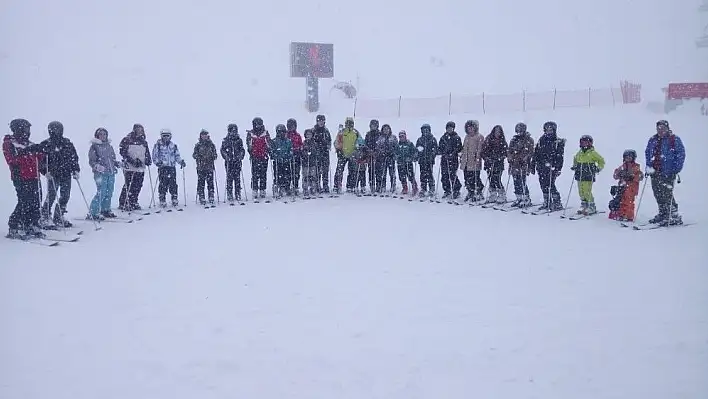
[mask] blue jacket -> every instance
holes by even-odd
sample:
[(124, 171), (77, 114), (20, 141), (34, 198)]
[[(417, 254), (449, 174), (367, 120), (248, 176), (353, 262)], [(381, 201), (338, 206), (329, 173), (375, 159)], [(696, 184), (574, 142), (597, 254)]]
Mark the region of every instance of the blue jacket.
[(177, 146), (174, 142), (170, 141), (166, 145), (162, 139), (159, 139), (155, 144), (153, 150), (152, 158), (153, 162), (162, 166), (169, 167), (174, 167), (178, 164), (182, 162), (181, 154)]
[(682, 171), (685, 159), (685, 148), (680, 138), (671, 132), (661, 143), (659, 162), (655, 165), (654, 160), (655, 152), (659, 138), (656, 134), (649, 139), (645, 152), (646, 162), (647, 167), (653, 168), (659, 173), (664, 176), (671, 176), (679, 173)]
[(279, 161), (288, 161), (292, 159), (293, 153), (292, 142), (285, 137), (277, 137), (272, 141), (273, 145), (271, 148), (271, 155), (274, 160)]

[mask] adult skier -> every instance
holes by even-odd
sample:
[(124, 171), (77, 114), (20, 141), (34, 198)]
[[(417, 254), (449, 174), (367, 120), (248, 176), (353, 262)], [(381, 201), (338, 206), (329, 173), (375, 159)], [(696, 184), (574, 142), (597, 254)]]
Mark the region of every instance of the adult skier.
[(353, 158), (356, 147), (357, 138), (361, 135), (354, 127), (354, 119), (348, 116), (345, 121), (344, 128), (337, 134), (334, 146), (337, 154), (337, 164), (334, 179), (334, 192), (337, 194), (341, 192), (342, 183), (345, 165), (348, 170), (346, 189), (348, 193), (353, 193), (357, 178), (357, 165)]
[(656, 124), (656, 134), (650, 138), (645, 149), (646, 167), (646, 174), (650, 176), (652, 190), (660, 212), (648, 222), (653, 224), (668, 225), (679, 225), (683, 223), (682, 218), (678, 212), (678, 205), (674, 197), (673, 192), (677, 175), (682, 171), (686, 155), (685, 148), (680, 137), (674, 134), (670, 128), (668, 121), (659, 119)]
[(299, 195), (299, 186), (302, 164), (302, 159), (303, 141), (299, 132), (297, 132), (297, 122), (294, 118), (287, 119), (286, 125), (287, 131), (286, 136), (290, 141), (292, 145), (292, 149), (293, 153), (291, 165), (292, 175), (292, 186), (293, 190), (292, 194), (296, 196)]
[(406, 130), (401, 130), (398, 134), (398, 146), (396, 154), (398, 170), (398, 174), (402, 187), (401, 195), (406, 195), (409, 193), (408, 186), (408, 180), (411, 184), (412, 196), (418, 195), (418, 187), (415, 176), (414, 164), (418, 159), (418, 152), (412, 142), (408, 140)]
[[(69, 199), (71, 194), (72, 178), (79, 179), (80, 170), (78, 154), (71, 140), (63, 136), (65, 128), (61, 122), (53, 121), (48, 124), (49, 138), (39, 143), (46, 156), (40, 166), (40, 171), (47, 178), (47, 196), (41, 210), (40, 226), (51, 228), (55, 226), (72, 227), (71, 223), (64, 217)], [(57, 196), (59, 190), (60, 196), (52, 217), (52, 207)]]
[(507, 202), (506, 195), (506, 190), (501, 181), (501, 177), (505, 168), (505, 162), (508, 152), (508, 146), (503, 129), (501, 125), (495, 125), (490, 134), (484, 141), (481, 155), (484, 161), (484, 168), (489, 177), (489, 196), (487, 200), (488, 203), (494, 202), (502, 204)]
[(317, 168), (318, 162), (317, 157), (319, 153), (316, 143), (313, 138), (314, 134), (312, 129), (306, 129), (304, 133), (305, 138), (303, 144), (302, 160), (303, 176), (303, 197), (311, 197), (317, 195)]
[(330, 132), (326, 126), (326, 119), (324, 115), (317, 115), (316, 119), (316, 123), (313, 129), (313, 139), (317, 145), (318, 153), (316, 157), (318, 161), (317, 170), (318, 177), (317, 182), (318, 191), (325, 193), (330, 193), (329, 184), (330, 156), (330, 150), (332, 146), (332, 140)]
[(3, 140), (3, 154), (10, 170), (11, 177), (17, 196), (17, 204), (8, 221), (9, 231), (7, 237), (14, 239), (23, 239), (29, 237), (41, 238), (45, 236), (39, 225), (40, 213), (40, 174), (38, 168), (39, 164), (44, 161), (43, 150), (41, 146), (33, 143), (29, 140), (31, 134), (30, 130), (31, 124), (25, 119), (15, 119), (10, 122), (11, 135), (6, 135)]
[(160, 139), (155, 143), (152, 154), (154, 163), (158, 170), (158, 190), (159, 206), (163, 208), (167, 207), (166, 196), (168, 190), (171, 196), (171, 205), (175, 207), (179, 206), (177, 177), (176, 166), (179, 165), (181, 169), (187, 165), (181, 155), (177, 145), (172, 140), (172, 134), (170, 129), (162, 129), (160, 132)]
[(140, 124), (134, 124), (131, 132), (121, 140), (119, 147), (119, 153), (123, 159), (124, 183), (119, 199), (119, 209), (125, 211), (140, 210), (141, 208), (138, 202), (139, 196), (143, 186), (146, 168), (152, 164), (151, 156), (145, 136), (144, 127)]
[(246, 142), (247, 150), (250, 155), (252, 176), (251, 185), (254, 199), (266, 197), (267, 173), (271, 141), (269, 132), (265, 129), (263, 119), (259, 117), (255, 117), (252, 122), (252, 130), (247, 131)]
[(114, 218), (117, 216), (111, 211), (112, 197), (114, 192), (115, 176), (118, 170), (122, 166), (116, 159), (116, 154), (109, 138), (108, 132), (105, 128), (101, 127), (95, 131), (88, 153), (88, 161), (93, 173), (94, 180), (97, 187), (97, 191), (91, 202), (87, 219), (92, 220), (100, 221), (106, 218)]
[(375, 152), (376, 176), (376, 192), (380, 194), (386, 191), (387, 179), (387, 173), (391, 181), (390, 193), (396, 193), (396, 180), (395, 159), (398, 146), (398, 140), (392, 133), (391, 125), (385, 124), (381, 128), (381, 133), (377, 139)]
[(531, 206), (531, 202), (527, 182), (527, 178), (530, 173), (534, 173), (531, 168), (533, 155), (535, 144), (533, 139), (528, 132), (526, 124), (522, 123), (518, 123), (515, 127), (515, 134), (509, 144), (508, 154), (509, 172), (513, 178), (516, 200), (512, 202), (511, 207), (518, 207), (525, 208)]
[(418, 161), (420, 168), (420, 195), (421, 199), (427, 195), (434, 196), (436, 184), (433, 173), (433, 168), (435, 163), (435, 159), (439, 152), (437, 140), (432, 134), (430, 125), (426, 123), (421, 126), (421, 135), (416, 142), (416, 148), (418, 152)]
[[(467, 195), (464, 200), (466, 202), (471, 200), (475, 202), (484, 200), (483, 194), (484, 186), (481, 179), (482, 159), (482, 153), (484, 142), (484, 136), (479, 131), (479, 123), (475, 120), (468, 120), (465, 124), (464, 128), (466, 134), (461, 148), (460, 159), (460, 168), (463, 173)], [(449, 187), (450, 181), (443, 177), (443, 187), (445, 187), (446, 179)], [(455, 199), (459, 194), (459, 187), (453, 196)]]
[(605, 159), (595, 150), (593, 138), (589, 135), (583, 135), (580, 139), (580, 148), (574, 157), (573, 164), (571, 168), (574, 172), (574, 178), (578, 183), (578, 190), (581, 201), (581, 207), (576, 213), (586, 215), (592, 215), (597, 213), (596, 205), (592, 191), (593, 184), (596, 179), (596, 175), (605, 167)]
[(243, 141), (240, 137), (238, 131), (238, 126), (234, 123), (230, 123), (227, 128), (227, 134), (224, 138), (221, 145), (220, 150), (221, 155), (225, 162), (226, 180), (226, 191), (227, 201), (232, 204), (234, 201), (241, 201), (241, 180), (242, 162), (245, 156), (245, 151)]
[(459, 155), (463, 148), (462, 140), (455, 130), (455, 124), (452, 120), (446, 123), (445, 132), (441, 138), (438, 146), (441, 157), (441, 177), (444, 194), (443, 199), (449, 198), (451, 194), (454, 199), (458, 198), (462, 186), (457, 176), (457, 172), (459, 165)]
[(539, 182), (544, 198), (544, 203), (538, 210), (558, 211), (563, 209), (561, 198), (555, 183), (558, 176), (560, 176), (564, 161), (565, 139), (557, 137), (557, 124), (552, 121), (544, 122), (543, 129), (543, 134), (539, 139), (534, 150), (532, 169), (538, 174)]
[(200, 132), (199, 139), (194, 148), (193, 157), (196, 161), (197, 181), (197, 193), (199, 202), (202, 206), (206, 205), (204, 189), (206, 183), (208, 203), (211, 206), (215, 205), (214, 190), (214, 183), (215, 161), (218, 157), (216, 147), (210, 138), (209, 131), (202, 129)]
[(376, 161), (375, 157), (377, 141), (381, 133), (379, 129), (379, 121), (375, 119), (371, 119), (369, 126), (369, 130), (365, 135), (365, 155), (368, 160), (368, 170), (369, 188), (371, 193), (374, 193), (376, 189)]
[(293, 147), (292, 143), (287, 136), (287, 127), (281, 123), (276, 126), (276, 136), (272, 143), (271, 150), (271, 155), (273, 159), (275, 176), (274, 186), (275, 192), (275, 198), (279, 199), (284, 195), (288, 196), (292, 195), (291, 189), (292, 185), (292, 177)]

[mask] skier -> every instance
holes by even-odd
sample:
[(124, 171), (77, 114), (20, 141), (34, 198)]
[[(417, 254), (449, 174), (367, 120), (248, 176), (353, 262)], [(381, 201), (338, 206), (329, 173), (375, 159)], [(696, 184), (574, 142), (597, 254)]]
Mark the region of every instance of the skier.
[(245, 152), (243, 142), (238, 133), (238, 126), (232, 122), (227, 128), (227, 133), (222, 142), (220, 150), (221, 155), (225, 162), (226, 178), (226, 192), (228, 202), (241, 201), (241, 181), (242, 161), (245, 156)]
[(116, 159), (116, 155), (114, 149), (108, 136), (108, 132), (105, 128), (101, 127), (95, 131), (88, 153), (88, 158), (89, 164), (93, 172), (94, 180), (97, 187), (97, 191), (91, 202), (87, 219), (90, 220), (101, 221), (107, 218), (115, 218), (116, 216), (111, 210), (111, 205), (115, 182), (115, 176), (121, 165)]
[(391, 181), (390, 193), (396, 193), (396, 182), (395, 159), (398, 146), (398, 140), (392, 133), (391, 125), (385, 124), (381, 127), (381, 132), (378, 136), (376, 144), (375, 154), (376, 174), (376, 192), (381, 193), (386, 192), (387, 173)]
[[(50, 137), (39, 144), (46, 156), (40, 167), (40, 171), (47, 178), (47, 196), (41, 210), (40, 226), (51, 228), (55, 226), (72, 227), (72, 223), (65, 219), (66, 208), (71, 194), (72, 179), (79, 179), (80, 170), (78, 154), (71, 140), (63, 136), (64, 128), (61, 122), (55, 121), (48, 123), (48, 132)], [(52, 208), (57, 196), (57, 191), (60, 191), (60, 196), (54, 211), (53, 219), (51, 216)]]
[(269, 132), (265, 129), (263, 121), (261, 117), (255, 117), (252, 122), (253, 129), (247, 132), (246, 140), (247, 150), (249, 154), (251, 162), (252, 179), (251, 184), (254, 199), (266, 197), (267, 173), (271, 141)]
[(146, 167), (150, 166), (152, 162), (148, 144), (145, 138), (144, 127), (140, 124), (134, 124), (131, 132), (120, 142), (119, 151), (123, 159), (124, 183), (119, 199), (119, 210), (128, 211), (141, 209), (138, 200), (139, 195), (142, 189)]
[(163, 208), (167, 207), (166, 195), (169, 190), (171, 196), (171, 205), (175, 207), (179, 206), (176, 165), (180, 165), (181, 169), (185, 167), (186, 163), (182, 158), (177, 145), (171, 140), (172, 134), (169, 129), (162, 129), (160, 132), (160, 139), (155, 143), (152, 154), (154, 163), (158, 170), (158, 190), (159, 206)]
[(405, 130), (401, 130), (398, 135), (398, 146), (396, 155), (397, 159), (398, 173), (399, 179), (402, 185), (402, 195), (406, 195), (409, 193), (408, 188), (408, 180), (411, 182), (412, 196), (416, 196), (418, 192), (418, 186), (415, 177), (415, 172), (413, 163), (418, 160), (418, 152), (412, 142), (407, 139), (407, 134)]
[(358, 131), (354, 128), (354, 121), (352, 117), (347, 117), (344, 125), (344, 129), (339, 132), (336, 137), (334, 146), (337, 154), (337, 164), (334, 179), (334, 192), (338, 194), (341, 190), (345, 165), (348, 167), (348, 171), (346, 187), (348, 193), (353, 193), (357, 177), (356, 174), (357, 170), (357, 166), (352, 157), (356, 149), (356, 143), (357, 139), (360, 135)]
[(580, 139), (580, 149), (576, 154), (573, 160), (573, 165), (570, 169), (574, 171), (574, 178), (578, 183), (578, 190), (581, 201), (581, 206), (577, 213), (587, 215), (592, 215), (597, 213), (597, 211), (592, 191), (592, 187), (598, 173), (601, 172), (605, 165), (605, 159), (595, 150), (593, 138), (589, 135), (583, 135)]
[(302, 160), (303, 174), (303, 197), (309, 197), (317, 195), (317, 168), (318, 162), (317, 157), (319, 153), (316, 143), (313, 138), (314, 134), (312, 129), (306, 129), (304, 133), (305, 138), (303, 144)]
[(364, 137), (358, 136), (355, 145), (356, 149), (352, 157), (356, 169), (353, 186), (355, 192), (362, 195), (366, 193), (366, 172), (368, 161), (366, 145)]
[(537, 172), (540, 185), (544, 198), (544, 203), (538, 210), (558, 211), (563, 209), (560, 196), (555, 184), (557, 176), (560, 176), (564, 161), (565, 139), (557, 137), (557, 124), (552, 121), (544, 122), (543, 129), (543, 134), (539, 139), (534, 150), (534, 154), (532, 160), (532, 173)]
[(531, 173), (535, 173), (531, 168), (533, 151), (535, 144), (533, 139), (528, 132), (526, 124), (522, 123), (518, 123), (515, 127), (515, 134), (509, 144), (508, 156), (509, 170), (514, 182), (514, 191), (516, 199), (511, 205), (511, 207), (518, 207), (525, 208), (532, 205), (527, 184), (527, 176)]
[(433, 174), (433, 168), (435, 163), (435, 159), (439, 152), (437, 140), (432, 134), (430, 125), (426, 123), (421, 126), (421, 135), (416, 142), (416, 148), (418, 152), (418, 161), (420, 168), (420, 192), (419, 197), (424, 198), (428, 193), (431, 197), (435, 195), (435, 187), (436, 183)]
[(211, 206), (215, 205), (214, 190), (214, 183), (215, 161), (218, 157), (216, 147), (210, 138), (209, 131), (202, 129), (200, 132), (199, 139), (194, 148), (193, 157), (196, 161), (197, 179), (197, 193), (200, 205), (208, 205), (205, 200), (204, 189), (206, 183), (207, 189), (208, 203)]
[[(475, 120), (468, 120), (465, 124), (464, 128), (466, 134), (462, 145), (460, 157), (460, 168), (463, 173), (467, 195), (464, 200), (465, 202), (469, 201), (478, 202), (484, 199), (483, 193), (484, 185), (481, 179), (482, 159), (482, 153), (485, 139), (483, 135), (479, 133), (479, 123)], [(459, 187), (453, 198), (459, 197)], [(443, 188), (446, 182), (443, 177)], [(450, 181), (447, 179), (448, 187)]]
[(302, 153), (303, 143), (301, 135), (297, 131), (297, 121), (292, 118), (287, 120), (286, 124), (287, 132), (286, 137), (291, 141), (293, 154), (290, 168), (292, 171), (292, 186), (293, 190), (292, 194), (296, 196), (299, 195), (299, 186), (302, 164)]
[(368, 169), (369, 189), (372, 194), (376, 189), (375, 181), (376, 183), (376, 161), (375, 157), (377, 141), (381, 133), (379, 129), (379, 121), (375, 119), (371, 119), (369, 126), (369, 130), (365, 135), (365, 154), (368, 160)]
[(683, 224), (682, 218), (678, 212), (678, 205), (674, 198), (673, 191), (677, 175), (682, 171), (686, 155), (684, 146), (680, 137), (675, 135), (670, 128), (667, 120), (659, 120), (656, 124), (657, 133), (650, 138), (645, 149), (646, 167), (646, 172), (651, 178), (651, 184), (653, 193), (658, 205), (659, 213), (648, 223), (664, 225), (678, 225)]
[(444, 133), (439, 142), (438, 149), (441, 156), (441, 177), (444, 194), (443, 199), (449, 198), (452, 195), (454, 199), (458, 198), (462, 186), (457, 175), (457, 171), (459, 163), (459, 155), (463, 148), (462, 142), (459, 136), (455, 131), (455, 123), (449, 120), (446, 125)]
[(284, 194), (288, 196), (292, 195), (291, 188), (292, 171), (291, 167), (293, 159), (293, 145), (287, 136), (287, 127), (281, 123), (276, 126), (276, 136), (272, 143), (271, 150), (271, 155), (273, 159), (275, 177), (274, 182), (275, 198), (281, 198)]
[(317, 115), (316, 119), (316, 123), (313, 129), (313, 139), (317, 145), (318, 153), (316, 157), (318, 164), (316, 165), (317, 169), (317, 186), (320, 193), (330, 193), (329, 184), (330, 156), (330, 150), (332, 146), (332, 140), (330, 132), (326, 126), (326, 119), (324, 115)]
[(613, 175), (614, 179), (618, 180), (618, 184), (611, 189), (611, 194), (614, 196), (609, 205), (610, 211), (609, 218), (615, 220), (628, 222), (634, 221), (635, 215), (635, 199), (639, 192), (639, 183), (643, 178), (640, 166), (636, 161), (637, 155), (636, 150), (625, 150), (623, 154), (623, 163), (619, 167), (615, 169)]
[(484, 161), (484, 167), (489, 177), (489, 197), (487, 202), (494, 202), (499, 204), (503, 204), (507, 202), (506, 195), (506, 190), (501, 181), (501, 177), (505, 168), (505, 162), (508, 152), (508, 145), (506, 141), (503, 129), (501, 125), (495, 125), (490, 134), (484, 141), (481, 155)]
[(31, 133), (30, 129), (31, 125), (26, 119), (15, 119), (10, 122), (11, 135), (6, 135), (3, 140), (3, 154), (10, 170), (11, 176), (17, 197), (17, 204), (8, 221), (9, 231), (7, 237), (14, 239), (22, 239), (30, 237), (41, 238), (46, 237), (39, 226), (40, 212), (40, 182), (38, 166), (44, 159), (43, 151), (41, 146), (33, 143), (29, 140)]

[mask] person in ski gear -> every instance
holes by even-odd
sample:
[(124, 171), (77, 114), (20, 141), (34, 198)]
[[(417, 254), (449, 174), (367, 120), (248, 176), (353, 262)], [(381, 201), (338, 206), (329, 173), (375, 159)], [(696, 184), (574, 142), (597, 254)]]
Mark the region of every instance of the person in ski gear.
[(245, 151), (243, 142), (238, 133), (238, 126), (234, 123), (230, 123), (227, 128), (227, 133), (222, 142), (220, 150), (221, 156), (224, 160), (225, 164), (226, 178), (226, 189), (227, 201), (231, 204), (234, 200), (241, 201), (241, 180), (242, 162), (245, 156)]
[(416, 196), (418, 192), (418, 187), (415, 176), (414, 162), (418, 161), (418, 152), (413, 143), (408, 140), (406, 130), (401, 130), (398, 134), (398, 146), (396, 154), (399, 180), (400, 180), (402, 186), (402, 190), (401, 194), (406, 195), (409, 193), (408, 186), (408, 180), (411, 183), (412, 195)]
[(178, 146), (172, 140), (172, 132), (168, 129), (162, 129), (160, 132), (160, 137), (154, 145), (152, 155), (154, 163), (158, 170), (158, 191), (159, 207), (167, 207), (166, 196), (168, 190), (171, 196), (171, 205), (176, 208), (179, 204), (176, 166), (178, 165), (182, 168), (186, 167), (186, 163), (181, 156)]
[(273, 159), (275, 178), (274, 184), (275, 194), (275, 198), (280, 198), (284, 195), (291, 196), (292, 194), (291, 190), (292, 178), (293, 144), (287, 137), (287, 127), (281, 123), (276, 126), (276, 136), (272, 143), (271, 150), (271, 155)]
[(369, 130), (365, 135), (365, 155), (368, 160), (368, 169), (369, 189), (371, 193), (375, 193), (376, 189), (376, 144), (381, 133), (379, 129), (379, 121), (375, 119), (372, 119), (369, 124)]
[(421, 199), (427, 195), (434, 196), (436, 183), (433, 174), (433, 168), (435, 164), (435, 159), (439, 152), (438, 145), (436, 138), (432, 134), (431, 127), (428, 123), (421, 125), (421, 135), (416, 142), (416, 148), (418, 152), (418, 161), (420, 169), (420, 195)]
[(639, 192), (639, 183), (643, 178), (640, 165), (636, 162), (637, 154), (635, 150), (625, 150), (623, 154), (623, 161), (622, 165), (615, 169), (613, 175), (614, 179), (618, 180), (618, 184), (611, 191), (613, 198), (610, 202), (609, 206), (610, 210), (609, 218), (615, 220), (627, 222), (635, 220), (635, 199)]
[(564, 163), (565, 139), (557, 136), (557, 124), (552, 121), (544, 122), (543, 129), (543, 134), (536, 144), (532, 161), (532, 167), (531, 171), (538, 174), (539, 182), (544, 198), (544, 203), (538, 210), (546, 210), (555, 211), (562, 210), (563, 206), (560, 195), (555, 184), (557, 177), (560, 176)]
[(683, 170), (686, 154), (684, 145), (680, 137), (674, 134), (670, 128), (668, 121), (660, 119), (656, 124), (656, 134), (649, 139), (645, 151), (646, 166), (645, 170), (647, 175), (651, 177), (651, 187), (660, 212), (648, 222), (653, 224), (672, 225), (678, 225), (683, 223), (682, 218), (678, 212), (678, 205), (674, 197), (673, 192), (677, 175)]
[(313, 129), (313, 139), (317, 145), (318, 153), (316, 157), (318, 164), (316, 165), (317, 169), (317, 183), (318, 191), (325, 193), (330, 193), (329, 184), (330, 156), (330, 152), (332, 145), (332, 140), (330, 132), (326, 126), (326, 119), (324, 115), (317, 115), (316, 119), (316, 123)]
[[(64, 137), (64, 127), (61, 122), (53, 121), (48, 124), (49, 138), (39, 143), (45, 155), (44, 161), (40, 166), (40, 171), (47, 178), (47, 196), (41, 210), (40, 225), (48, 227), (55, 226), (72, 227), (71, 223), (64, 217), (71, 193), (72, 179), (79, 179), (80, 173), (79, 158), (75, 146), (68, 138)], [(59, 190), (60, 196), (52, 217), (52, 207), (57, 196)]]
[(271, 140), (269, 132), (265, 128), (263, 119), (259, 117), (255, 117), (252, 122), (252, 130), (247, 131), (246, 142), (247, 149), (250, 158), (252, 175), (251, 186), (253, 193), (253, 198), (266, 198), (267, 173), (269, 156), (270, 152)]
[(140, 210), (141, 208), (138, 202), (139, 195), (143, 187), (145, 171), (152, 163), (151, 156), (145, 135), (144, 128), (141, 124), (134, 124), (131, 132), (121, 140), (119, 147), (119, 153), (123, 159), (124, 183), (119, 199), (119, 209), (125, 211)]
[(334, 189), (335, 193), (340, 193), (342, 184), (344, 169), (346, 165), (348, 172), (346, 187), (347, 192), (353, 192), (356, 181), (357, 166), (352, 157), (356, 149), (356, 143), (357, 139), (360, 135), (358, 131), (354, 128), (354, 119), (348, 116), (345, 121), (344, 128), (337, 134), (334, 146), (336, 151), (337, 159), (337, 165), (334, 178)]
[(210, 133), (206, 130), (202, 129), (199, 135), (199, 139), (194, 148), (193, 157), (196, 161), (197, 181), (197, 193), (199, 202), (202, 206), (206, 205), (204, 189), (206, 184), (208, 200), (209, 205), (215, 205), (214, 190), (214, 182), (215, 162), (218, 157), (216, 147), (210, 138)]
[(303, 141), (299, 132), (297, 132), (297, 121), (292, 118), (287, 120), (286, 125), (287, 130), (286, 137), (291, 141), (293, 154), (290, 168), (292, 171), (292, 187), (293, 191), (292, 194), (296, 196), (299, 194), (299, 186), (302, 164), (302, 159)]
[(574, 178), (578, 183), (578, 190), (581, 201), (581, 207), (577, 212), (578, 214), (591, 215), (597, 213), (597, 211), (592, 190), (593, 184), (596, 179), (596, 175), (601, 172), (605, 165), (605, 159), (595, 150), (593, 138), (589, 135), (583, 135), (580, 139), (580, 149), (573, 158), (573, 165), (570, 169), (574, 171)]
[(318, 162), (317, 157), (319, 153), (317, 146), (317, 144), (314, 139), (314, 134), (312, 129), (306, 129), (304, 132), (304, 138), (302, 155), (303, 181), (303, 196), (308, 197), (317, 195), (317, 168)]
[[(482, 160), (483, 150), (485, 140), (483, 135), (479, 133), (479, 123), (475, 120), (468, 120), (465, 124), (464, 128), (466, 133), (460, 155), (460, 168), (463, 173), (467, 195), (464, 200), (465, 202), (471, 200), (475, 202), (482, 201), (484, 198), (483, 193), (484, 185), (481, 179)], [(443, 186), (445, 183), (445, 179), (443, 179)]]
[(38, 169), (41, 162), (45, 161), (42, 147), (30, 141), (31, 131), (31, 123), (25, 119), (13, 119), (10, 124), (12, 134), (4, 136), (3, 143), (3, 154), (10, 171), (12, 181), (15, 188), (17, 199), (17, 204), (9, 218), (8, 223), (9, 230), (7, 238), (20, 239), (26, 236), (41, 238), (45, 236), (39, 225), (40, 213), (40, 174)]
[(352, 157), (353, 161), (356, 166), (355, 180), (353, 184), (355, 193), (366, 194), (366, 173), (368, 161), (365, 140), (362, 136), (358, 136), (355, 145), (356, 149)]
[(501, 182), (501, 178), (505, 168), (505, 162), (508, 152), (508, 146), (503, 129), (501, 125), (495, 125), (490, 134), (483, 142), (481, 155), (484, 161), (484, 168), (489, 177), (489, 197), (486, 202), (493, 203), (503, 204), (507, 202), (506, 195), (506, 189)]
[(516, 199), (511, 205), (511, 207), (519, 207), (524, 208), (532, 205), (527, 184), (527, 178), (531, 171), (532, 158), (535, 144), (533, 139), (528, 132), (526, 124), (522, 123), (518, 123), (515, 127), (515, 134), (509, 144), (508, 154), (509, 170), (514, 182), (514, 191)]
[[(441, 158), (441, 175), (442, 185), (444, 193), (443, 198), (447, 198), (452, 195), (454, 199), (458, 199), (462, 185), (457, 175), (457, 171), (459, 167), (459, 156), (463, 149), (463, 145), (461, 139), (455, 130), (455, 124), (452, 120), (446, 123), (445, 132), (441, 138), (438, 147)], [(464, 164), (467, 165), (467, 157)]]
[(382, 193), (386, 191), (387, 179), (387, 174), (391, 181), (390, 193), (396, 193), (396, 182), (395, 159), (398, 146), (398, 140), (392, 133), (391, 125), (385, 124), (381, 128), (381, 132), (377, 139), (375, 151), (375, 162), (377, 170), (375, 172), (376, 180), (375, 187), (378, 194)]
[(95, 132), (88, 151), (88, 161), (92, 171), (97, 190), (90, 204), (87, 219), (92, 220), (100, 221), (106, 218), (115, 218), (116, 216), (111, 209), (112, 199), (114, 191), (115, 180), (115, 176), (122, 165), (116, 160), (116, 154), (109, 138), (108, 130), (100, 126)]

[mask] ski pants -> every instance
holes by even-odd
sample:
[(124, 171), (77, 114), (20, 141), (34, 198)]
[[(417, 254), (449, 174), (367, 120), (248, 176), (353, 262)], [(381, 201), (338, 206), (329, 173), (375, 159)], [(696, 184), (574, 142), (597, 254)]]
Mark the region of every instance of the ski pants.
[(292, 172), (292, 187), (298, 190), (301, 176), (302, 163), (302, 159), (300, 155), (295, 155), (291, 161), (291, 165), (290, 165)]
[(454, 159), (441, 159), (441, 183), (445, 194), (448, 194), (452, 192), (457, 193), (462, 189), (462, 185), (457, 175), (457, 171), (459, 167), (459, 161), (456, 156)]
[(107, 212), (111, 210), (111, 205), (115, 182), (115, 174), (110, 172), (106, 173), (100, 173), (94, 172), (94, 179), (97, 189), (97, 191), (91, 202), (89, 211), (92, 216), (96, 216), (103, 212)]
[(329, 176), (330, 160), (329, 153), (325, 153), (318, 157), (317, 168), (317, 182), (318, 188), (322, 188), (323, 190), (328, 191), (329, 189)]
[(292, 172), (291, 165), (291, 159), (287, 159), (283, 160), (278, 160), (273, 162), (274, 166), (275, 180), (274, 180), (279, 190), (289, 193), (291, 185)]
[(143, 185), (145, 172), (124, 171), (124, 184), (119, 199), (119, 206), (122, 208), (133, 208), (138, 205), (138, 198)]
[(527, 184), (527, 174), (523, 171), (513, 171), (512, 175), (514, 186), (514, 193), (518, 196), (522, 195), (527, 196), (529, 195), (529, 190)]
[(376, 188), (375, 181), (376, 183), (376, 161), (372, 156), (368, 161), (368, 174), (367, 172), (369, 183), (369, 188), (372, 193), (375, 192)]
[(208, 170), (197, 170), (197, 194), (200, 201), (204, 201), (204, 190), (206, 184), (208, 198), (211, 203), (214, 199), (214, 169)]
[(172, 200), (175, 201), (178, 199), (178, 191), (176, 167), (164, 166), (158, 168), (158, 195), (161, 202), (165, 201), (167, 192), (169, 191)]
[[(556, 180), (557, 176), (554, 171), (549, 168), (543, 168), (537, 170), (539, 181), (540, 187), (543, 193), (544, 201), (548, 202), (551, 201), (557, 203), (561, 203), (560, 195), (557, 189), (556, 184)], [(550, 199), (549, 196), (549, 191), (550, 193)]]
[(239, 161), (232, 162), (225, 162), (226, 180), (226, 195), (228, 200), (231, 200), (240, 194), (241, 188), (241, 179), (242, 163)]
[(303, 163), (302, 169), (303, 183), (303, 193), (312, 193), (316, 192), (317, 188), (317, 170), (316, 166), (312, 165), (308, 165), (307, 163)]
[(13, 212), (10, 216), (8, 222), (9, 229), (22, 229), (31, 226), (37, 226), (39, 221), (40, 216), (39, 179), (19, 180), (12, 180), (16, 191), (17, 200), (17, 204)]
[(253, 157), (255, 158), (251, 158), (252, 168), (252, 174), (251, 187), (254, 192), (260, 190), (266, 190), (267, 179), (268, 159), (266, 158), (257, 158)]
[(416, 185), (415, 176), (415, 172), (413, 162), (398, 162), (398, 173), (399, 179), (402, 185), (406, 185), (409, 180), (412, 185)]
[(579, 196), (582, 202), (594, 203), (594, 197), (592, 193), (593, 181), (578, 181), (578, 188)]
[(357, 175), (357, 165), (353, 158), (348, 158), (341, 156), (343, 157), (338, 157), (337, 162), (334, 179), (334, 187), (341, 190), (342, 183), (345, 166), (348, 170), (346, 186), (347, 189), (354, 189), (356, 183)]
[(429, 192), (434, 192), (435, 188), (435, 180), (433, 175), (433, 171), (434, 163), (423, 162), (419, 162), (420, 170), (420, 182), (421, 186), (420, 188), (422, 192), (431, 191)]
[[(57, 196), (57, 192), (58, 190), (60, 195), (59, 198), (58, 203), (61, 213), (66, 212), (67, 205), (70, 198), (72, 182), (71, 175), (66, 175), (56, 176), (52, 175), (47, 181), (47, 196), (41, 210), (41, 215), (46, 218), (49, 218), (53, 204)], [(55, 211), (55, 218), (63, 216), (61, 214), (57, 215)]]
[(675, 200), (673, 193), (674, 185), (676, 179), (676, 175), (666, 176), (658, 172), (651, 175), (651, 184), (653, 193), (659, 208), (660, 215), (668, 215), (673, 206), (674, 209), (678, 209), (678, 205)]
[(465, 170), (464, 169), (463, 174), (465, 183), (465, 187), (468, 193), (480, 195), (484, 189), (484, 185), (481, 179), (481, 171)]
[(378, 192), (382, 192), (386, 190), (387, 180), (387, 173), (391, 181), (391, 188), (394, 188), (396, 184), (396, 175), (395, 160), (393, 156), (384, 156), (376, 159), (375, 182), (375, 188)]
[(504, 170), (502, 169), (498, 170), (494, 169), (486, 171), (488, 174), (490, 190), (503, 191), (504, 187), (501, 180)]

